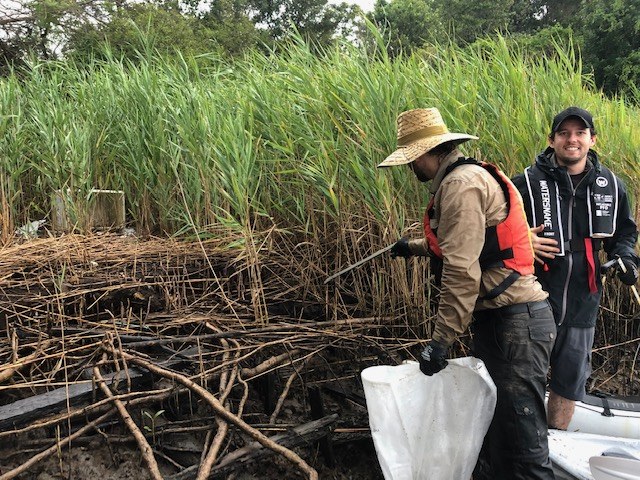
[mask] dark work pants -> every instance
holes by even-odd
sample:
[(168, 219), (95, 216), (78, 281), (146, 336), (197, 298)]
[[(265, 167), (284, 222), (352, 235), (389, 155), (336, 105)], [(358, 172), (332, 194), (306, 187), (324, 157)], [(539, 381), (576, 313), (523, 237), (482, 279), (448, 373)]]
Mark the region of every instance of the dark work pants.
[(536, 302), (474, 313), (473, 332), (473, 354), (484, 362), (497, 388), (497, 404), (493, 419), (483, 445), (472, 480), (548, 480), (555, 479), (548, 456), (548, 436), (544, 399), (549, 360), (555, 338), (556, 328), (551, 309), (545, 302)]

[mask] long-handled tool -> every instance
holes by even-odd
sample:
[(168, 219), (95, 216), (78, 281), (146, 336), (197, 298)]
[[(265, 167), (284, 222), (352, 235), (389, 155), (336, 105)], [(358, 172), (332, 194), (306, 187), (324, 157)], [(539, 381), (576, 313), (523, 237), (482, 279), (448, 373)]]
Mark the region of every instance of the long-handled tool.
[(352, 270), (373, 259), (390, 250), (395, 244), (391, 244), (362, 259), (340, 271), (328, 277), (324, 282), (325, 285), (330, 281)]

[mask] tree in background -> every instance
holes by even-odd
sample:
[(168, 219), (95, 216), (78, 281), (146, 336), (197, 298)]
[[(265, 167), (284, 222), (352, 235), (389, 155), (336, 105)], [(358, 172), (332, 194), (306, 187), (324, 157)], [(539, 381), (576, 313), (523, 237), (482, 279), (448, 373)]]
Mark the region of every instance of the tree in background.
[(443, 23), (451, 30), (456, 41), (461, 44), (470, 43), (478, 38), (504, 31), (508, 28), (511, 8), (515, 0), (432, 0)]
[(378, 0), (375, 5), (373, 11), (369, 16), (372, 22), (383, 31), (388, 43), (388, 51), (393, 57), (401, 52), (409, 52), (426, 44), (443, 37), (444, 29), (440, 18), (433, 4), (424, 0)]
[[(385, 31), (389, 44), (389, 53), (394, 55), (401, 51), (410, 51), (445, 36), (461, 44), (471, 43), (477, 39), (509, 28), (511, 19), (517, 18), (520, 23), (518, 28), (522, 30), (533, 27), (536, 23), (535, 14), (540, 12), (542, 6), (528, 0), (466, 0), (377, 0), (370, 18), (374, 23)], [(513, 11), (517, 6), (518, 12)]]
[(513, 33), (532, 33), (543, 27), (545, 24), (546, 5), (544, 0), (514, 0), (509, 15), (509, 31)]
[(257, 28), (253, 21), (249, 18), (247, 2), (243, 0), (211, 0), (203, 9), (201, 0), (191, 0), (183, 3), (188, 7), (188, 13), (201, 21), (204, 26), (212, 32), (212, 37), (223, 52), (231, 56), (236, 56), (267, 41), (268, 35), (263, 31)]
[(202, 24), (191, 18), (184, 17), (177, 8), (163, 8), (150, 4), (132, 4), (120, 8), (113, 13), (109, 21), (103, 24), (85, 23), (70, 32), (64, 51), (77, 58), (90, 56), (99, 58), (105, 51), (105, 46), (109, 46), (109, 51), (117, 56), (131, 59), (141, 55), (155, 53), (173, 54), (179, 52), (186, 56), (208, 52), (215, 48), (213, 33)]
[(410, 51), (423, 46), (441, 35), (443, 24), (449, 32), (448, 36), (458, 43), (464, 45), (499, 31), (509, 36), (534, 54), (537, 47), (541, 53), (555, 50), (554, 42), (561, 38), (565, 44), (568, 38), (581, 54), (585, 72), (594, 74), (596, 85), (608, 93), (637, 93), (640, 89), (640, 11), (640, 0), (595, 0), (588, 2), (568, 2), (561, 0), (378, 0), (370, 17), (375, 24), (384, 29), (387, 35), (389, 53), (393, 55), (401, 50)]
[[(265, 45), (274, 50), (295, 31), (315, 46), (326, 46), (339, 39), (370, 41), (363, 33), (360, 8), (350, 4), (330, 4), (325, 0), (0, 0), (0, 73), (6, 73), (10, 65), (19, 65), (30, 53), (47, 60), (62, 55), (98, 55), (103, 45), (109, 44), (119, 54), (129, 56), (150, 48), (169, 54), (177, 51), (188, 54), (214, 50), (232, 56), (240, 55), (249, 49)], [(389, 53), (393, 55), (414, 50), (445, 37), (463, 45), (500, 31), (532, 50), (539, 44), (541, 51), (553, 51), (553, 38), (560, 32), (564, 37), (572, 37), (582, 55), (585, 72), (593, 73), (597, 85), (608, 93), (635, 92), (640, 88), (640, 0), (593, 0), (589, 2), (567, 2), (563, 0), (377, 0), (369, 19), (384, 31)]]
[(572, 2), (564, 0), (548, 0), (543, 3), (543, 10), (544, 14), (542, 19), (544, 24), (548, 26), (559, 24), (565, 26), (572, 26), (577, 21), (579, 21), (579, 17), (578, 13), (581, 7), (581, 2), (576, 1)]
[(0, 68), (14, 65), (29, 54), (35, 54), (44, 59), (54, 58), (63, 53), (79, 56), (94, 55), (107, 43), (123, 55), (137, 54), (141, 47), (140, 40), (141, 33), (150, 37), (145, 45), (166, 53), (178, 51), (184, 54), (208, 51), (215, 48), (230, 55), (239, 55), (247, 49), (265, 43), (272, 47), (294, 30), (310, 41), (320, 45), (328, 45), (339, 32), (346, 34), (345, 30), (356, 18), (360, 8), (347, 4), (329, 5), (327, 0), (59, 0), (11, 0), (10, 4), (0, 1), (0, 22), (4, 35), (0, 35)]
[(62, 49), (69, 33), (81, 28), (87, 24), (98, 24), (107, 22), (110, 14), (121, 6), (122, 1), (91, 0), (78, 1), (74, 0), (13, 0), (9, 1), (0, 1), (0, 26), (2, 30), (0, 37), (0, 49), (4, 54), (0, 59), (3, 69), (20, 62), (30, 53), (35, 54), (44, 59), (54, 58)]
[(516, 0), (513, 8), (529, 12), (523, 17), (513, 18), (510, 29), (520, 34), (516, 39), (530, 51), (535, 52), (535, 46), (539, 47), (541, 52), (553, 50), (553, 42), (559, 37), (570, 39), (580, 52), (585, 73), (593, 73), (595, 84), (607, 94), (628, 93), (640, 100), (637, 93), (640, 87), (640, 0), (595, 0), (588, 2), (567, 2), (560, 0), (553, 0), (539, 3), (527, 0)]
[(594, 77), (597, 85), (610, 93), (632, 92), (640, 89), (640, 0), (595, 0), (584, 3), (578, 17), (581, 21), (578, 27), (582, 38), (582, 54), (585, 65), (593, 69)]
[(338, 30), (343, 26), (353, 20), (357, 13), (357, 8), (346, 3), (337, 5), (329, 4), (327, 0), (247, 0), (248, 14), (257, 27), (265, 30), (274, 42), (287, 38), (294, 29), (300, 36), (314, 43), (322, 45), (328, 45)]

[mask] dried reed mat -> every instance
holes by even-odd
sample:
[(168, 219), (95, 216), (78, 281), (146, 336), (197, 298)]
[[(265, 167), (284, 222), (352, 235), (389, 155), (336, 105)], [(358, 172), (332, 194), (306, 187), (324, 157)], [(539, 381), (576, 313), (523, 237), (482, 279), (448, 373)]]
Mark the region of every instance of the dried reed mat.
[[(101, 438), (129, 438), (137, 445), (152, 478), (208, 478), (235, 463), (246, 464), (245, 451), (270, 451), (284, 458), (306, 478), (317, 478), (317, 472), (299, 452), (277, 443), (261, 432), (280, 423), (299, 425), (315, 420), (304, 405), (309, 386), (337, 385), (345, 391), (357, 387), (360, 369), (379, 362), (399, 362), (419, 340), (398, 338), (389, 319), (377, 317), (325, 316), (322, 293), (315, 304), (302, 294), (308, 285), (295, 286), (295, 270), (289, 265), (280, 266), (270, 249), (230, 248), (234, 238), (222, 232), (208, 241), (186, 243), (168, 239), (139, 239), (108, 234), (89, 236), (69, 235), (7, 246), (0, 250), (0, 316), (3, 334), (0, 339), (0, 444), (14, 448), (4, 454), (14, 460), (0, 471), (0, 480), (13, 478), (39, 464), (37, 460), (21, 460), (20, 447), (35, 431), (46, 437), (34, 459), (43, 459), (55, 452), (60, 456), (82, 437), (97, 432)], [(198, 446), (198, 453), (176, 454), (186, 433)], [(51, 426), (62, 433), (46, 442)], [(366, 426), (366, 412), (361, 404), (361, 426)]]

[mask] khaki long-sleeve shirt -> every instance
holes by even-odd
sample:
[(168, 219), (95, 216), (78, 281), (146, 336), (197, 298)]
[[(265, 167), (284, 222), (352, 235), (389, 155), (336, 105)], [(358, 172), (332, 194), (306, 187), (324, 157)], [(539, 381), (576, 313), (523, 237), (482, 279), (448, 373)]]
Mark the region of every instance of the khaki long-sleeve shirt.
[[(443, 255), (443, 266), (441, 290), (433, 339), (445, 345), (450, 345), (458, 335), (466, 330), (471, 321), (473, 310), (491, 309), (514, 304), (544, 300), (548, 295), (533, 275), (522, 275), (501, 294), (494, 299), (478, 301), (478, 297), (484, 296), (509, 275), (511, 270), (499, 267), (481, 271), (479, 260), (484, 243), (486, 228), (497, 225), (507, 217), (507, 208), (505, 196), (498, 182), (482, 167), (469, 164), (460, 165), (445, 176), (446, 168), (463, 155), (457, 149), (443, 160), (429, 190), (434, 197), (434, 213), (430, 227), (437, 232), (438, 242)], [(410, 249), (418, 255), (426, 253), (426, 238), (410, 242)]]

